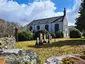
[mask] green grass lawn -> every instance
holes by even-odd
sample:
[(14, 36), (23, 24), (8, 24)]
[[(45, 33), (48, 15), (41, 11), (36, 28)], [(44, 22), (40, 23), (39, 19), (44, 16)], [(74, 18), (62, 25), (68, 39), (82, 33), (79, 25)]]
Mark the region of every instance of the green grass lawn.
[(34, 41), (25, 41), (16, 43), (16, 47), (15, 45), (16, 48), (21, 48), (25, 50), (32, 50), (36, 52), (39, 56), (41, 61), (41, 64), (43, 64), (43, 61), (44, 63), (46, 59), (53, 56), (58, 56), (68, 54), (74, 54), (72, 53), (77, 54), (82, 54), (83, 52), (84, 50), (85, 52), (85, 39), (56, 39), (56, 42), (55, 40), (51, 40), (53, 41), (49, 44), (45, 44), (42, 46), (38, 48), (35, 47), (35, 42), (37, 41), (32, 40)]

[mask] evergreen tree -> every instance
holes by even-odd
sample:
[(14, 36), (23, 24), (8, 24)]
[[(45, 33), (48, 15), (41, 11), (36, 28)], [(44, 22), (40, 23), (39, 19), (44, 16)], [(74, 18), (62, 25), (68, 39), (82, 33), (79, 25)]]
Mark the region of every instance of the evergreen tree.
[(79, 14), (81, 15), (77, 18), (76, 24), (76, 28), (80, 30), (80, 31), (85, 30), (85, 0), (82, 0), (82, 1)]

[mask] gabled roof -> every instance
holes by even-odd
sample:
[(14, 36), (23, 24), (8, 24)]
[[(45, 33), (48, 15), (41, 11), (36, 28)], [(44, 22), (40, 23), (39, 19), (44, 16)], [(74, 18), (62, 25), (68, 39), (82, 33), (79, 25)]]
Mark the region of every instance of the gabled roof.
[(28, 24), (31, 25), (41, 24), (52, 23), (58, 21), (64, 22), (63, 21), (64, 16), (57, 16), (59, 17), (54, 17), (46, 18), (42, 19), (34, 20), (30, 23)]

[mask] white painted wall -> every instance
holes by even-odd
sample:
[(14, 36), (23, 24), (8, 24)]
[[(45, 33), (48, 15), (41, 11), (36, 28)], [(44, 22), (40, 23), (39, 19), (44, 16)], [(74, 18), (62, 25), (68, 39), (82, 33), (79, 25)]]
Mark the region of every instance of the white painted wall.
[(40, 30), (44, 30), (45, 28), (45, 24), (40, 24)]
[[(55, 24), (57, 23), (58, 25), (59, 23), (59, 30), (63, 31), (63, 24), (62, 26), (63, 22), (54, 22), (56, 23), (52, 23), (47, 24), (48, 26), (49, 24), (49, 32), (55, 32)], [(38, 24), (37, 25), (31, 25), (32, 27), (32, 32), (33, 30), (36, 31), (37, 30), (37, 26), (39, 25), (39, 27), (40, 25), (40, 30), (44, 30), (45, 28), (45, 26), (46, 24), (39, 24), (41, 25)], [(30, 26), (27, 26), (28, 31), (30, 28)]]

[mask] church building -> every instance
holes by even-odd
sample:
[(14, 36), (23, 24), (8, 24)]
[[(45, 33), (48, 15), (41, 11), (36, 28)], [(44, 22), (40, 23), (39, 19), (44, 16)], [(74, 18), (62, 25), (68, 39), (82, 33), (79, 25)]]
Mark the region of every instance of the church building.
[(66, 10), (65, 8), (63, 13), (65, 13), (61, 16), (54, 17), (46, 18), (35, 20), (34, 20), (30, 23), (27, 25), (27, 30), (29, 30), (33, 32), (37, 31), (38, 30), (45, 30), (45, 29), (50, 32), (54, 32), (55, 33), (57, 31), (62, 31), (64, 35), (65, 38), (69, 37), (68, 36), (68, 22), (66, 16)]

